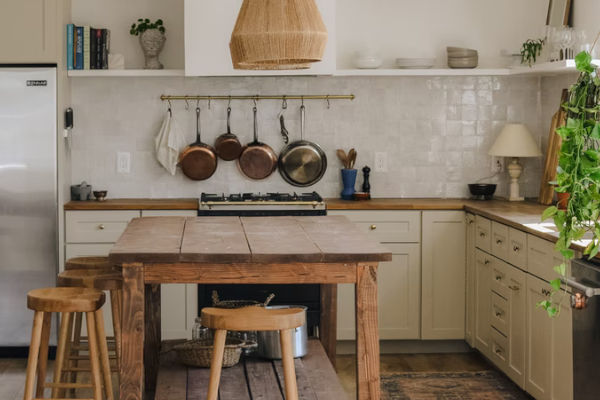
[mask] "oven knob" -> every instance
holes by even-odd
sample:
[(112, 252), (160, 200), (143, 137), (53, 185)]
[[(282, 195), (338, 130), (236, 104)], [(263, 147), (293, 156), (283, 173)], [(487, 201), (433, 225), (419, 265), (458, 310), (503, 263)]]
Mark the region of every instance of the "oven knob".
[(378, 227), (374, 224), (370, 226), (370, 230), (376, 230), (377, 228)]
[(99, 230), (103, 230), (105, 229), (105, 225), (104, 224), (100, 224), (98, 227)]

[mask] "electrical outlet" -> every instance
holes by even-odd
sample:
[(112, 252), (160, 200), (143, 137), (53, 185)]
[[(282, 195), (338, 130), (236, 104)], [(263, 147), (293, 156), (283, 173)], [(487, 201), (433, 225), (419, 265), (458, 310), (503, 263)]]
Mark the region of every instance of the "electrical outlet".
[(387, 163), (387, 153), (385, 152), (376, 152), (375, 155), (375, 172), (387, 172), (388, 168)]
[(504, 157), (502, 157), (492, 156), (491, 168), (491, 172), (494, 173), (500, 173), (504, 171)]
[(117, 152), (117, 172), (121, 174), (126, 174), (130, 173), (131, 165), (131, 154), (128, 152)]

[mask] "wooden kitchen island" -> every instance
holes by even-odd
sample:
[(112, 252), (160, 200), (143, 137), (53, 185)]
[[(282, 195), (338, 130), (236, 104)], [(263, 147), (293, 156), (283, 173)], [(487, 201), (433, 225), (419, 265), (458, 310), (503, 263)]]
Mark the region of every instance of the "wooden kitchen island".
[(379, 345), (377, 311), (377, 269), (379, 261), (391, 261), (391, 253), (359, 231), (349, 220), (341, 216), (321, 216), (317, 217), (149, 217), (133, 219), (110, 252), (110, 261), (123, 266), (122, 354), (120, 368), (120, 400), (142, 400), (145, 386), (153, 392), (158, 370), (160, 343), (160, 284), (172, 283), (235, 284), (322, 284), (324, 289), (321, 319), (321, 342), (330, 358), (335, 355), (335, 319), (327, 315), (336, 312), (328, 303), (338, 283), (355, 283), (356, 290), (357, 399), (379, 399)]

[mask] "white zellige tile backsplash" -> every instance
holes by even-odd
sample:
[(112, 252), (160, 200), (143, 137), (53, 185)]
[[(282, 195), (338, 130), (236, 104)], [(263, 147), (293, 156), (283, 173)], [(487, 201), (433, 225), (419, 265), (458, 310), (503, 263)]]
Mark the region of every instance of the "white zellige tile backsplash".
[[(357, 169), (367, 165), (374, 167), (375, 152), (387, 152), (388, 161), (387, 172), (371, 172), (371, 185), (373, 197), (468, 197), (467, 185), (491, 174), (491, 159), (486, 153), (506, 121), (526, 123), (540, 144), (547, 138), (547, 122), (542, 120), (541, 79), (533, 77), (272, 77), (183, 78), (82, 78), (72, 79), (72, 101), (75, 112), (75, 127), (72, 140), (72, 184), (86, 180), (96, 189), (107, 189), (110, 197), (197, 197), (201, 192), (298, 191), (315, 190), (327, 197), (337, 196), (341, 190), (340, 164), (335, 155), (335, 149), (355, 147), (358, 152)], [(215, 95), (244, 94), (356, 94), (356, 100), (332, 101), (328, 110), (324, 101), (306, 101), (306, 138), (319, 143), (327, 154), (329, 167), (322, 180), (311, 188), (295, 188), (286, 183), (277, 172), (263, 181), (250, 181), (239, 172), (235, 162), (220, 161), (216, 173), (206, 182), (189, 181), (180, 171), (173, 177), (160, 166), (154, 158), (153, 141), (168, 105), (160, 101), (160, 94), (211, 94)], [(277, 116), (281, 106), (280, 101), (259, 101), (259, 138), (278, 151), (283, 147)], [(210, 143), (224, 131), (227, 102), (213, 100), (209, 111), (207, 102), (201, 102), (203, 141)], [(246, 144), (252, 137), (252, 101), (232, 101), (232, 130)], [(525, 170), (521, 180), (521, 192), (527, 196), (537, 196), (543, 159), (522, 159)], [(187, 142), (193, 142), (195, 133), (195, 102), (186, 110), (184, 101), (173, 102), (174, 115), (185, 134)], [(299, 101), (289, 101), (285, 116), (292, 140), (300, 137)], [(131, 174), (117, 174), (116, 155), (120, 151), (131, 152)], [(499, 183), (498, 195), (506, 195), (508, 176), (504, 173), (487, 181)], [(363, 183), (360, 173), (357, 188)]]

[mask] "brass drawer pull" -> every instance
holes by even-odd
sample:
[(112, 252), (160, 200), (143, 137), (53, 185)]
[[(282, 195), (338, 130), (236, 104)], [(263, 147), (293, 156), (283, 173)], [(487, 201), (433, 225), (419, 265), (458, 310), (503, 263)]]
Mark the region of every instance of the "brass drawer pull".
[(485, 237), (486, 235), (486, 233), (484, 232), (480, 232), (479, 236), (480, 234), (480, 237)]
[(499, 318), (504, 314), (501, 312), (495, 312), (495, 316)]
[(520, 251), (520, 247), (516, 245), (513, 247), (513, 251), (517, 252)]
[(376, 230), (377, 228), (378, 227), (374, 224), (370, 226), (370, 230)]
[(542, 288), (542, 291), (541, 289), (542, 294), (546, 296), (550, 296), (551, 295), (551, 291), (550, 291), (546, 289)]
[(504, 242), (500, 239), (497, 239), (496, 242), (497, 245), (500, 245)]
[(496, 348), (495, 351), (495, 353), (499, 355), (502, 354), (503, 350), (500, 348)]
[(490, 260), (486, 259), (484, 261), (485, 266), (486, 265), (490, 264)]
[(502, 280), (502, 276), (498, 275), (496, 275), (495, 278), (496, 281), (500, 281)]
[(104, 224), (100, 224), (98, 227), (99, 230), (103, 230), (105, 229), (105, 225)]
[(519, 291), (520, 289), (520, 287), (515, 285), (512, 285), (508, 286), (509, 289), (515, 291)]

